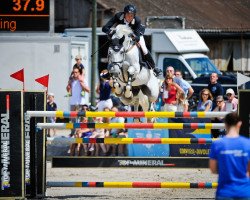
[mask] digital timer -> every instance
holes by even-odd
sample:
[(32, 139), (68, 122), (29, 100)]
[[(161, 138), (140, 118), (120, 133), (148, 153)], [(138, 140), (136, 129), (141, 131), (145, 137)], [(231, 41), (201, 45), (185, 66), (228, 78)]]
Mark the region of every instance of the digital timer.
[(12, 31), (10, 32), (19, 31), (49, 31), (49, 17), (50, 19), (49, 12), (50, 12), (49, 5), (50, 0), (0, 0), (0, 31)]

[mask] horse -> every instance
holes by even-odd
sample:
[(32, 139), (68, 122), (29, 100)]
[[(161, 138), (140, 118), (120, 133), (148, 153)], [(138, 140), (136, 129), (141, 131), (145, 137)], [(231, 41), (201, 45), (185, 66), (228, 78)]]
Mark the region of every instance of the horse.
[[(114, 90), (116, 95), (119, 96), (123, 104), (128, 105), (135, 105), (134, 111), (138, 111), (139, 104), (141, 105), (143, 110), (147, 111), (152, 108), (152, 103), (156, 101), (158, 97), (159, 93), (159, 82), (157, 78), (154, 74), (152, 69), (140, 65), (140, 50), (134, 41), (132, 40), (131, 35), (133, 32), (129, 26), (123, 25), (118, 25), (115, 29), (114, 33), (111, 39), (111, 44), (108, 50), (108, 60), (109, 62), (108, 69), (114, 82), (113, 84)], [(151, 104), (151, 106), (148, 105)]]

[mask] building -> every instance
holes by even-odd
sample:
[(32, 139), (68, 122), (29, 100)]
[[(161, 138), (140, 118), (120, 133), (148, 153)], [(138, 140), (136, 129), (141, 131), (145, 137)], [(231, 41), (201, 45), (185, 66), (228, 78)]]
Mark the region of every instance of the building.
[[(127, 4), (131, 3), (137, 6), (138, 14), (144, 23), (149, 19), (148, 27), (153, 28), (182, 28), (181, 19), (185, 18), (184, 23), (186, 29), (196, 29), (210, 49), (209, 56), (220, 70), (225, 71), (250, 71), (250, 0), (240, 0), (234, 1), (222, 0), (218, 1), (214, 0), (206, 1), (208, 0), (188, 0), (190, 1), (182, 0), (126, 0), (122, 1), (112, 0), (97, 0), (97, 16), (98, 18), (97, 25), (102, 26), (115, 12), (123, 10), (123, 7)], [(91, 0), (74, 0), (70, 1), (66, 0), (55, 0), (55, 30), (60, 32), (67, 28), (76, 28), (91, 27)], [(176, 20), (170, 19), (166, 20), (163, 16), (179, 16)]]

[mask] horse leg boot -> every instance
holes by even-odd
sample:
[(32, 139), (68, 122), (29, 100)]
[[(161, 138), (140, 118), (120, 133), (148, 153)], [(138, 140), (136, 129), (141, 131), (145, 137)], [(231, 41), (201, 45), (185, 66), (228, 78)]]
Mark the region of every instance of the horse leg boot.
[(125, 91), (125, 97), (127, 98), (131, 98), (132, 96), (132, 77), (133, 77), (135, 72), (135, 68), (130, 66), (128, 70), (128, 80), (127, 84), (125, 88), (126, 88)]
[(155, 67), (155, 63), (150, 53), (149, 52), (145, 55), (144, 55), (147, 62), (151, 68), (152, 70), (153, 68), (154, 73), (156, 76), (157, 77), (162, 73), (161, 69)]

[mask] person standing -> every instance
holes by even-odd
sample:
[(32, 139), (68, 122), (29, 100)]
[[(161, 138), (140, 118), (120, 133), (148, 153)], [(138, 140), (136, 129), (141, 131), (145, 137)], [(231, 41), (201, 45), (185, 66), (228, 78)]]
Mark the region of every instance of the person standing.
[(186, 99), (190, 99), (192, 96), (194, 92), (194, 91), (190, 84), (185, 80), (183, 78), (182, 72), (179, 70), (177, 70), (173, 73), (175, 73), (174, 76), (175, 74), (174, 80), (175, 82), (175, 79), (179, 78), (180, 80), (180, 86), (184, 91), (184, 92)]
[(110, 109), (114, 106), (113, 105), (111, 98), (111, 94), (112, 88), (110, 85), (109, 77), (109, 73), (107, 69), (104, 70), (102, 70), (102, 72), (100, 74), (100, 84), (97, 86), (96, 91), (100, 96), (100, 100), (97, 105), (98, 109), (98, 111), (103, 111), (105, 107)]
[[(81, 55), (77, 55), (75, 58), (76, 63), (74, 64), (73, 68), (74, 70), (74, 67), (76, 67), (80, 69), (82, 77), (82, 81), (84, 79), (85, 73), (85, 69), (82, 63), (82, 57)], [(69, 96), (73, 95), (71, 93), (71, 82), (73, 81), (74, 77), (74, 75), (73, 70), (72, 71), (69, 78), (68, 83), (67, 89), (68, 95)], [(84, 95), (84, 90), (83, 93)]]
[[(84, 79), (82, 75), (82, 71), (80, 67), (76, 66), (74, 66), (73, 69), (73, 76), (72, 81), (69, 82), (66, 88), (66, 90), (69, 86), (71, 89), (72, 94), (70, 98), (70, 110), (73, 111), (80, 111), (82, 105), (86, 104), (86, 102), (85, 95), (81, 95), (83, 94), (82, 91), (90, 93), (90, 89), (87, 83), (86, 79)], [(71, 133), (71, 137), (73, 133), (74, 135), (75, 130), (72, 129)], [(73, 123), (77, 121), (76, 120), (72, 120)]]
[(213, 99), (214, 99), (212, 108), (213, 110), (216, 106), (216, 100), (217, 96), (222, 95), (223, 97), (224, 93), (224, 92), (223, 88), (220, 83), (216, 82), (218, 81), (218, 74), (216, 73), (212, 73), (210, 76), (210, 81), (207, 87), (211, 93), (213, 97)]
[[(48, 108), (45, 110), (50, 111), (56, 111), (57, 109), (57, 105), (54, 101), (54, 94), (52, 93), (48, 93), (48, 95), (47, 99), (48, 99), (46, 108)], [(55, 123), (56, 121), (56, 117), (48, 117), (47, 119), (48, 123)], [(48, 129), (47, 132), (47, 136), (50, 137), (51, 137), (50, 133), (51, 129)], [(56, 131), (54, 127), (52, 130), (53, 132), (53, 136), (57, 135), (56, 134)]]
[(168, 73), (167, 74), (164, 81), (162, 99), (163, 97), (164, 105), (164, 111), (171, 111), (176, 112), (177, 110), (177, 99), (176, 101), (177, 95), (176, 97), (177, 92), (183, 93), (183, 91), (181, 87), (173, 81), (173, 75)]
[(250, 176), (249, 178), (250, 170), (250, 141), (249, 139), (239, 135), (240, 128), (242, 123), (237, 113), (233, 112), (226, 115), (224, 119), (225, 126), (226, 130), (226, 136), (221, 139), (217, 140), (212, 143), (210, 152), (209, 157), (209, 167), (212, 173), (218, 174), (218, 185), (216, 193), (216, 200), (228, 200), (226, 199), (235, 200), (250, 200)]

